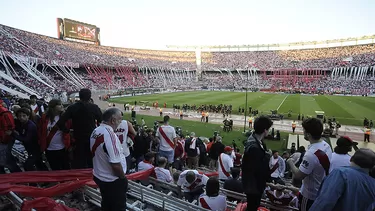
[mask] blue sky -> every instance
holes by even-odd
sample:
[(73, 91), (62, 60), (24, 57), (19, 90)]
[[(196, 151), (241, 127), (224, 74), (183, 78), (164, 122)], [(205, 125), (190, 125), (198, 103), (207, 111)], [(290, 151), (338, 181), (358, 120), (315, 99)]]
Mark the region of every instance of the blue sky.
[(101, 44), (106, 45), (124, 47), (147, 48), (163, 48), (167, 45), (217, 45), (278, 43), (319, 40), (362, 36), (375, 34), (375, 22), (374, 14), (375, 0), (234, 0), (228, 1), (216, 0), (191, 0), (187, 1), (177, 0), (69, 0), (0, 0), (0, 24), (2, 24), (53, 37), (57, 37), (56, 22), (56, 17), (67, 18), (96, 25), (101, 28)]

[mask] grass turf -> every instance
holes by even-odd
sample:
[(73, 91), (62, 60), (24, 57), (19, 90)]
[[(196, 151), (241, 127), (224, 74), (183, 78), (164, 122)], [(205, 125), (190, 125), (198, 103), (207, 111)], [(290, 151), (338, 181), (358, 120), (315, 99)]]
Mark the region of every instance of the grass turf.
[[(339, 96), (323, 95), (315, 96), (295, 94), (279, 94), (256, 92), (248, 92), (248, 106), (252, 106), (253, 109), (257, 109), (264, 114), (269, 114), (271, 110), (277, 110), (287, 118), (288, 111), (292, 110), (292, 119), (297, 119), (298, 114), (309, 116), (315, 116), (315, 111), (324, 111), (327, 117), (335, 117), (341, 124), (348, 125), (355, 125), (362, 126), (364, 117), (371, 119), (375, 119), (375, 98), (371, 97), (351, 96)], [(194, 104), (198, 105), (205, 104), (233, 104), (233, 114), (238, 114), (238, 107), (245, 107), (245, 92), (231, 92), (209, 91), (194, 91), (190, 92), (179, 92), (160, 94), (154, 94), (129, 97), (115, 98), (111, 99), (111, 102), (122, 103), (127, 103), (134, 104), (134, 100), (138, 102), (143, 101), (149, 101), (148, 105), (151, 106), (153, 102), (158, 101), (159, 105), (163, 105), (166, 101), (167, 107), (171, 107), (175, 104)]]
[[(232, 132), (227, 133), (222, 131), (220, 125), (216, 124), (205, 123), (186, 120), (171, 119), (169, 124), (175, 127), (181, 127), (184, 135), (189, 134), (194, 131), (197, 136), (212, 137), (215, 131), (218, 131), (220, 135), (223, 139), (223, 144), (231, 146), (233, 139), (242, 152), (244, 148), (242, 143), (246, 138), (242, 132), (242, 128), (234, 128)], [(288, 133), (281, 132), (281, 141), (267, 140), (266, 141), (267, 148), (281, 151), (285, 150), (288, 137)], [(141, 118), (145, 119), (146, 124), (149, 128), (153, 128), (154, 121), (158, 121), (162, 120), (161, 117), (142, 115), (137, 114), (137, 123), (140, 124), (141, 122)], [(124, 119), (131, 120), (130, 113), (124, 113)]]

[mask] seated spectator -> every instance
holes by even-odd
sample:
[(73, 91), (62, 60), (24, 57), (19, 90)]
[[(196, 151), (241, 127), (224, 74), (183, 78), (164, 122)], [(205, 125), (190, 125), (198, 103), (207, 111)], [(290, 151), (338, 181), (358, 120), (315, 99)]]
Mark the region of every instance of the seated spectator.
[[(238, 193), (244, 193), (243, 186), (241, 180), (239, 179), (240, 173), (240, 168), (239, 168), (233, 167), (235, 168), (231, 168), (231, 172), (232, 178), (227, 179), (224, 183), (223, 187), (224, 189)], [(228, 197), (228, 200), (231, 201), (235, 201), (239, 202), (242, 200), (233, 199), (235, 198)]]
[(167, 159), (164, 157), (160, 157), (158, 160), (158, 167), (155, 168), (155, 172), (156, 176), (157, 179), (168, 183), (172, 182), (173, 179), (171, 175), (171, 171), (167, 169), (165, 169), (167, 163)]
[[(298, 201), (297, 197), (293, 195), (290, 191), (286, 191), (282, 186), (276, 185), (278, 186), (273, 186), (275, 187), (274, 190), (269, 189), (267, 190), (266, 191), (267, 198), (269, 199), (271, 203), (277, 206), (282, 206), (286, 207), (288, 206), (297, 207), (297, 203)], [(276, 211), (276, 209), (270, 209), (270, 211)]]
[(187, 201), (191, 202), (198, 198), (204, 191), (203, 188), (206, 185), (209, 178), (205, 175), (201, 174), (196, 170), (186, 170), (181, 173), (177, 182), (178, 189), (181, 193), (181, 188), (183, 192), (183, 195)]
[(210, 178), (207, 182), (206, 189), (206, 193), (202, 194), (199, 198), (199, 206), (204, 207), (202, 208), (208, 209), (214, 211), (225, 211), (226, 209), (226, 197), (222, 195), (219, 194), (220, 186), (219, 181), (215, 178)]
[(357, 142), (353, 142), (350, 138), (346, 136), (343, 136), (336, 140), (336, 142), (337, 146), (334, 149), (334, 153), (332, 153), (332, 158), (330, 166), (330, 172), (335, 169), (339, 167), (346, 166), (350, 166), (350, 162), (351, 156), (347, 153), (351, 151), (352, 151), (352, 146), (354, 146), (358, 144)]
[(155, 157), (154, 154), (155, 153), (149, 152), (145, 154), (144, 159), (144, 160), (138, 163), (138, 172), (140, 171), (144, 171), (150, 169), (154, 167), (153, 165)]

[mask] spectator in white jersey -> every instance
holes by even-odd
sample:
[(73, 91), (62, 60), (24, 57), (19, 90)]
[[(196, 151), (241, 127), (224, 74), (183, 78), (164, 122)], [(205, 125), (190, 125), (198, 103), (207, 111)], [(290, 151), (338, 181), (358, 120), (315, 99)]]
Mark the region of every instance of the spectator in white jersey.
[(167, 163), (167, 159), (163, 157), (160, 157), (158, 160), (158, 167), (155, 167), (155, 174), (157, 179), (165, 182), (169, 183), (173, 181), (172, 174), (173, 171), (172, 170), (170, 166), (170, 170), (169, 170), (165, 168)]
[(284, 176), (285, 170), (285, 162), (283, 158), (279, 156), (279, 154), (277, 150), (273, 150), (272, 152), (273, 156), (271, 158), (269, 163), (271, 175), (271, 180), (275, 183), (283, 185), (285, 185), (285, 183), (281, 178), (285, 177)]
[(332, 156), (332, 151), (330, 145), (323, 140), (322, 141), (323, 124), (321, 120), (316, 118), (310, 118), (303, 121), (302, 126), (304, 130), (304, 139), (310, 142), (310, 144), (304, 156), (301, 164), (299, 168), (296, 167), (292, 159), (288, 159), (287, 163), (288, 163), (293, 174), (294, 179), (302, 180), (302, 184), (301, 191), (299, 195), (299, 208), (301, 211), (305, 211), (309, 210), (317, 196), (318, 191), (323, 180), (325, 176), (329, 174), (330, 165), (330, 161)]
[(145, 154), (144, 159), (144, 160), (138, 163), (138, 171), (144, 171), (150, 169), (154, 167), (153, 165), (155, 158), (155, 154), (151, 152), (149, 152)]
[(135, 136), (136, 134), (135, 130), (132, 124), (126, 120), (122, 120), (120, 124), (116, 130), (115, 131), (115, 132), (119, 139), (121, 144), (122, 144), (124, 154), (126, 161), (127, 167), (127, 171), (128, 173), (131, 167), (131, 161), (132, 157), (130, 153), (130, 149), (129, 149), (132, 145), (133, 143), (130, 137), (129, 139), (128, 136), (129, 135), (131, 134)]
[(233, 160), (231, 156), (233, 150), (230, 146), (226, 146), (224, 149), (224, 153), (221, 153), (218, 159), (218, 163), (219, 163), (218, 167), (219, 179), (223, 181), (224, 181), (230, 178), (231, 176), (230, 171), (231, 173), (231, 169), (233, 166)]
[(162, 157), (166, 157), (168, 161), (168, 164), (172, 164), (174, 160), (174, 150), (176, 146), (177, 142), (177, 137), (176, 133), (175, 128), (169, 125), (169, 121), (170, 117), (168, 116), (164, 116), (163, 123), (163, 125), (159, 126), (156, 132), (156, 137), (159, 141), (159, 156)]
[(201, 174), (196, 170), (186, 170), (181, 173), (177, 182), (178, 190), (180, 193), (182, 187), (183, 191), (183, 195), (187, 201), (191, 202), (198, 198), (202, 193), (204, 193), (203, 187), (206, 185), (209, 178), (205, 175)]
[(199, 198), (199, 205), (203, 208), (214, 211), (225, 211), (226, 209), (226, 196), (222, 195), (219, 194), (220, 189), (220, 185), (218, 180), (215, 178), (210, 178), (207, 182), (206, 189), (206, 193), (202, 194)]
[(319, 191), (319, 194), (310, 210), (318, 211), (322, 210), (347, 211), (371, 211), (375, 210), (375, 175), (371, 174), (375, 172), (375, 152), (369, 149), (362, 148), (356, 151), (350, 160), (351, 165), (349, 166), (337, 168), (330, 173), (330, 175), (325, 178)]
[(355, 142), (347, 136), (343, 136), (336, 140), (336, 147), (334, 148), (334, 152), (332, 155), (331, 163), (330, 168), (330, 172), (335, 169), (344, 166), (350, 166), (350, 162), (351, 156), (347, 153), (350, 152), (351, 152), (354, 145), (355, 146), (359, 144), (356, 142)]
[(103, 121), (99, 127), (98, 127), (92, 132), (90, 140), (90, 147), (93, 157), (93, 175), (95, 183), (97, 184), (100, 190), (102, 199), (101, 204), (101, 210), (106, 210), (126, 211), (126, 194), (128, 182), (125, 176), (126, 168), (126, 163), (121, 144), (114, 131), (118, 127), (122, 120), (122, 112), (117, 108), (109, 108), (104, 112), (102, 117)]

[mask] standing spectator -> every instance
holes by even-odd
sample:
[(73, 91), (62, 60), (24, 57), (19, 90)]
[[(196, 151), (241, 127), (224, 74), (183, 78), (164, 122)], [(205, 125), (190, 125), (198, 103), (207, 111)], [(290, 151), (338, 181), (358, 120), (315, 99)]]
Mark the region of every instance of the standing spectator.
[[(46, 156), (51, 169), (54, 170), (65, 170), (70, 169), (70, 165), (68, 155), (68, 150), (70, 146), (71, 138), (69, 133), (64, 133), (63, 131), (59, 130), (56, 124), (63, 112), (63, 106), (61, 101), (57, 99), (53, 99), (49, 102), (47, 112), (43, 114), (38, 124), (37, 131), (38, 129), (38, 135), (41, 151), (46, 153)], [(66, 127), (70, 129), (71, 121), (67, 121)]]
[(169, 125), (169, 121), (170, 117), (168, 116), (164, 116), (163, 122), (164, 124), (162, 125), (157, 129), (156, 136), (159, 140), (160, 145), (159, 146), (159, 156), (168, 158), (168, 164), (172, 164), (174, 160), (174, 150), (176, 146), (177, 142), (177, 136), (175, 130), (175, 128)]
[(88, 89), (80, 89), (79, 96), (80, 100), (67, 108), (66, 112), (62, 115), (57, 123), (58, 128), (66, 133), (70, 132), (68, 128), (66, 128), (66, 122), (71, 119), (72, 120), (73, 136), (75, 140), (73, 148), (73, 157), (72, 168), (75, 169), (88, 168), (92, 168), (92, 155), (90, 151), (90, 135), (96, 127), (96, 125), (100, 123), (102, 119), (102, 113), (100, 109), (97, 105), (90, 103), (91, 95), (91, 91)]
[[(238, 193), (244, 193), (243, 186), (241, 180), (239, 179), (240, 173), (240, 168), (231, 168), (231, 173), (232, 177), (228, 179), (224, 182), (223, 188), (227, 190), (229, 190)], [(237, 201), (238, 200), (230, 197), (228, 197), (228, 200), (233, 201), (235, 201), (239, 202), (241, 201)]]
[(226, 202), (226, 196), (222, 195), (219, 194), (220, 189), (220, 185), (218, 180), (215, 178), (209, 178), (207, 182), (206, 189), (206, 193), (201, 195), (199, 198), (199, 205), (204, 208), (209, 210), (216, 211), (225, 211), (227, 203)]
[(16, 114), (17, 118), (15, 122), (15, 130), (13, 133), (15, 139), (21, 142), (24, 146), (28, 154), (28, 158), (25, 162), (24, 167), (25, 171), (44, 170), (48, 170), (44, 163), (43, 163), (39, 145), (38, 140), (37, 128), (34, 122), (29, 119), (31, 112), (29, 108), (20, 108)]
[(220, 154), (224, 152), (225, 145), (223, 144), (222, 143), (222, 138), (219, 136), (217, 136), (213, 138), (216, 139), (212, 145), (209, 151), (209, 156), (210, 160), (209, 167), (210, 169), (217, 170), (218, 158)]
[(223, 181), (224, 181), (230, 178), (231, 176), (230, 171), (233, 166), (233, 160), (231, 156), (233, 150), (230, 146), (226, 146), (224, 149), (224, 153), (221, 153), (218, 159), (218, 163), (219, 163), (218, 167), (219, 179)]
[(129, 146), (131, 142), (131, 139), (127, 136), (130, 135), (136, 135), (136, 133), (134, 129), (132, 124), (126, 120), (122, 120), (122, 121), (118, 127), (115, 131), (115, 132), (118, 137), (123, 148), (124, 155), (126, 160), (127, 171), (129, 171), (131, 166), (131, 162), (132, 156), (131, 157)]
[(329, 174), (330, 165), (330, 161), (332, 156), (332, 151), (330, 146), (323, 140), (321, 138), (323, 130), (323, 125), (321, 120), (316, 118), (308, 118), (303, 121), (302, 125), (304, 132), (304, 138), (311, 143), (303, 158), (301, 165), (297, 168), (294, 164), (293, 160), (289, 159), (287, 162), (293, 174), (294, 179), (298, 180), (302, 180), (302, 184), (301, 191), (299, 195), (299, 209), (303, 211), (309, 210), (317, 196), (318, 191), (325, 176)]
[(36, 116), (41, 117), (44, 112), (44, 107), (42, 105), (38, 104), (37, 100), (37, 96), (35, 95), (31, 95), (30, 98), (30, 106), (31, 110)]
[(329, 210), (352, 211), (356, 210), (361, 211), (372, 211), (375, 207), (375, 178), (373, 178), (369, 175), (371, 170), (374, 171), (375, 167), (375, 152), (369, 149), (362, 148), (362, 149), (357, 150), (350, 160), (352, 166), (338, 168), (332, 171), (323, 182), (317, 198), (311, 208), (311, 210)]
[(118, 127), (122, 120), (121, 110), (114, 108), (108, 108), (103, 114), (103, 123), (92, 132), (90, 143), (90, 148), (93, 154), (93, 174), (95, 183), (97, 184), (100, 190), (102, 198), (101, 205), (102, 210), (107, 210), (126, 211), (126, 194), (128, 182), (125, 176), (126, 168), (126, 161), (123, 153), (121, 144), (118, 138), (114, 132)]
[(14, 139), (11, 135), (13, 130), (15, 129), (15, 125), (14, 118), (11, 112), (5, 107), (5, 103), (1, 100), (0, 101), (0, 154), (0, 174), (4, 174), (5, 172), (4, 166), (5, 167), (7, 167), (12, 173), (15, 172), (21, 172), (21, 170), (18, 166), (11, 152), (14, 143)]
[(206, 185), (209, 178), (205, 175), (201, 174), (196, 170), (184, 170), (180, 175), (177, 182), (178, 190), (180, 193), (181, 191), (181, 187), (183, 190), (183, 194), (186, 200), (190, 202), (191, 202), (196, 199), (203, 193), (204, 193), (203, 187)]
[(332, 156), (330, 168), (330, 172), (335, 169), (344, 166), (350, 166), (350, 162), (351, 156), (347, 153), (352, 151), (352, 147), (358, 145), (358, 143), (357, 142), (353, 142), (350, 138), (346, 136), (343, 136), (336, 140), (336, 146), (334, 149), (334, 153), (332, 153)]
[(275, 183), (283, 185), (285, 185), (285, 183), (281, 178), (285, 177), (284, 176), (285, 170), (285, 162), (283, 158), (279, 156), (277, 149), (272, 151), (273, 156), (271, 157), (269, 165), (271, 170), (270, 169), (271, 175), (271, 180)]
[(199, 146), (201, 145), (201, 141), (199, 138), (195, 137), (195, 133), (193, 131), (190, 135), (190, 139), (189, 137), (185, 142), (185, 151), (187, 155), (187, 164), (189, 169), (196, 169), (198, 168), (199, 160)]
[(267, 135), (269, 130), (273, 123), (269, 118), (264, 116), (259, 116), (254, 122), (254, 133), (250, 135), (245, 145), (245, 149), (242, 161), (242, 181), (245, 193), (247, 197), (247, 211), (256, 211), (260, 204), (261, 198), (266, 186), (266, 181), (268, 181), (270, 177), (269, 160), (270, 156), (267, 152), (267, 148), (264, 142), (264, 139)]

